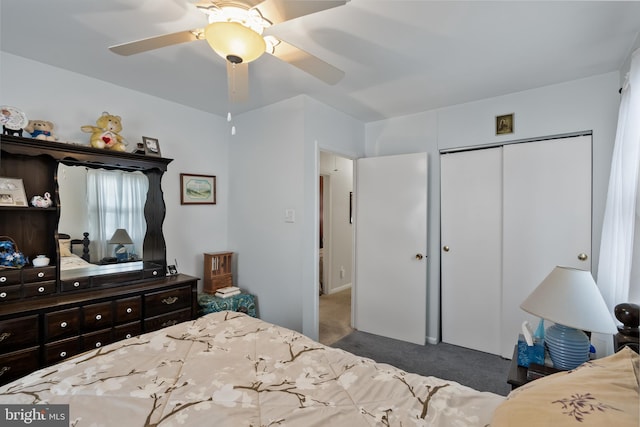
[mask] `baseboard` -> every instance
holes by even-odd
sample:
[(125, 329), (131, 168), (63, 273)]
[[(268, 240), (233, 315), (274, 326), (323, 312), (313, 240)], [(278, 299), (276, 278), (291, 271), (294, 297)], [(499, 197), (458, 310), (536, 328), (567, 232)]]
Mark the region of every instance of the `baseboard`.
[(351, 283), (347, 283), (347, 284), (341, 286), (337, 288), (328, 290), (327, 293), (327, 294), (331, 294), (343, 291), (351, 288), (352, 287)]

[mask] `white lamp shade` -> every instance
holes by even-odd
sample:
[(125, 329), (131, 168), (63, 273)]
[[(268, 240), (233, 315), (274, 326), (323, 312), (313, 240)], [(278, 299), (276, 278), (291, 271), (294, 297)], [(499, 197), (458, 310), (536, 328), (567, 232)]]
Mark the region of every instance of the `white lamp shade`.
[(573, 268), (557, 266), (524, 301), (520, 307), (524, 310), (536, 316), (570, 327), (582, 330), (600, 333), (611, 334), (617, 333), (616, 325), (590, 272)]
[(109, 241), (110, 244), (133, 244), (131, 237), (130, 237), (125, 229), (117, 229)]
[(264, 38), (259, 34), (253, 30), (237, 22), (215, 22), (208, 25), (205, 29), (205, 38), (213, 50), (222, 57), (231, 62), (238, 62), (231, 59), (234, 57), (240, 58), (241, 62), (248, 63), (258, 58), (265, 52), (266, 46)]

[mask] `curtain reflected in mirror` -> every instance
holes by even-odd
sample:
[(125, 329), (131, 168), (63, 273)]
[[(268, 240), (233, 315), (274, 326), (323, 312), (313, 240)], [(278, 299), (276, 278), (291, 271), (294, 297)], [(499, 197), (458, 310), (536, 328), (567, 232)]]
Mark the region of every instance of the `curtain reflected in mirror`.
[[(109, 242), (117, 229), (124, 229), (131, 238), (132, 244), (127, 245), (128, 260), (141, 260), (143, 255), (142, 251), (146, 228), (144, 209), (149, 185), (147, 177), (141, 172), (131, 172), (116, 170), (93, 169), (82, 166), (72, 166), (59, 164), (58, 179), (61, 211), (58, 232), (68, 234), (74, 239), (81, 239), (84, 232), (88, 232), (90, 241), (90, 262), (101, 263), (116, 257), (116, 246)], [(61, 269), (65, 269), (65, 263), (61, 261)]]

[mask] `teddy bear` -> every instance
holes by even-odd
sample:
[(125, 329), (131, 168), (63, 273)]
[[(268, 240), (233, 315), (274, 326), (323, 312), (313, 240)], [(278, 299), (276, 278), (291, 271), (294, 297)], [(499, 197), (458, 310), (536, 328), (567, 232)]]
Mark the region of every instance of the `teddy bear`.
[(57, 139), (53, 134), (53, 130), (54, 126), (52, 122), (48, 121), (40, 120), (29, 120), (27, 126), (23, 129), (30, 134), (32, 138), (43, 140), (52, 141), (56, 141)]
[(97, 126), (87, 125), (81, 127), (81, 130), (86, 133), (91, 133), (90, 140), (91, 147), (102, 148), (118, 151), (126, 151), (126, 143), (123, 137), (118, 133), (122, 130), (121, 117), (109, 114), (108, 112), (103, 112), (96, 122)]

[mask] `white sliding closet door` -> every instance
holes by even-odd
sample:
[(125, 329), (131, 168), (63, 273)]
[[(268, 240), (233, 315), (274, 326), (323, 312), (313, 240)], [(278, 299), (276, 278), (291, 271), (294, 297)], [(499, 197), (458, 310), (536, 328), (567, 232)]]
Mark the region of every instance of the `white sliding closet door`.
[(502, 357), (510, 357), (523, 320), (530, 319), (534, 328), (538, 319), (529, 315), (520, 309), (520, 304), (537, 286), (556, 265), (575, 267), (584, 270), (591, 270), (591, 225), (592, 185), (591, 136), (573, 137), (504, 146), (503, 272), (502, 310), (504, 318), (501, 351)]
[(502, 147), (447, 154), (441, 155), (441, 282), (442, 341), (449, 343), (495, 354), (500, 350), (499, 332), (500, 328), (502, 217)]
[(591, 197), (592, 191), (591, 170), (591, 136), (577, 136), (509, 145), (472, 151), (441, 154), (441, 301), (442, 341), (511, 358), (523, 320), (530, 320), (534, 328), (539, 320), (520, 309), (520, 304), (556, 265), (591, 270)]

